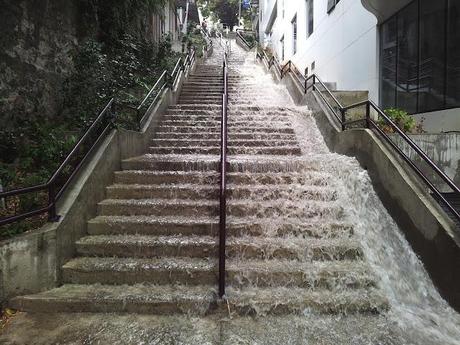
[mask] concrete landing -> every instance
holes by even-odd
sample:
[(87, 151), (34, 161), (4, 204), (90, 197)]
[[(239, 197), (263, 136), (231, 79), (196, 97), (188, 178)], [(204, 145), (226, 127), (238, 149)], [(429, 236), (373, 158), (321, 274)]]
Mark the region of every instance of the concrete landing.
[(365, 316), (314, 316), (296, 317), (239, 318), (231, 319), (227, 316), (208, 318), (191, 318), (184, 316), (163, 317), (136, 315), (96, 314), (31, 314), (21, 313), (13, 319), (0, 336), (0, 344), (5, 345), (78, 345), (85, 344), (138, 345), (142, 344), (169, 345), (175, 344), (188, 345), (281, 345), (308, 345), (359, 345), (370, 344), (391, 345), (412, 343), (404, 340), (401, 332), (388, 322), (384, 316), (373, 315)]

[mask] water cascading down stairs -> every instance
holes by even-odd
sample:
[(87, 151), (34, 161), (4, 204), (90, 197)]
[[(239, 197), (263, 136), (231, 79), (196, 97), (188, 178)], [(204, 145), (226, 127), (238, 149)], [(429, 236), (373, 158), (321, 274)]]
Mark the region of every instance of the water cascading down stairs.
[(115, 173), (114, 185), (107, 187), (107, 199), (98, 204), (98, 216), (88, 223), (88, 235), (77, 242), (77, 256), (62, 267), (63, 286), (43, 293), (15, 298), (12, 307), (29, 312), (51, 311), (62, 312), (128, 312), (162, 314), (184, 313), (196, 315), (206, 315), (221, 309), (234, 315), (305, 314), (361, 314), (371, 316), (387, 309), (389, 305), (380, 292), (373, 274), (354, 235), (353, 226), (344, 221), (331, 176), (321, 171), (319, 165), (311, 163), (298, 139), (292, 117), (296, 110), (287, 103), (288, 97), (269, 83), (262, 85), (254, 82), (251, 71), (256, 67), (251, 55), (235, 47), (229, 60), (229, 161), (227, 217), (227, 285), (225, 303), (220, 303), (217, 294), (218, 260), (220, 123), (223, 79), (219, 48), (215, 43), (216, 56), (199, 66), (184, 84), (178, 104), (167, 109), (145, 155), (123, 161), (122, 170)]

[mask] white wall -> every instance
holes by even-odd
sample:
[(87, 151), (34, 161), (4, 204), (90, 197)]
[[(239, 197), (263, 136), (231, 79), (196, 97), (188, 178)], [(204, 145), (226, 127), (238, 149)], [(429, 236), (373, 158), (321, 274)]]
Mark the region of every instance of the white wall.
[[(327, 0), (314, 0), (314, 32), (307, 40), (306, 5), (306, 0), (284, 0), (285, 12), (284, 19), (282, 15), (282, 0), (277, 0), (278, 11), (277, 18), (272, 28), (273, 32), (271, 43), (273, 49), (281, 58), (281, 49), (280, 40), (284, 34), (285, 40), (285, 61), (292, 60), (302, 73), (307, 65), (311, 74), (311, 64), (314, 60), (316, 65), (315, 72), (326, 82), (336, 82), (338, 89), (351, 90), (369, 90), (371, 99), (378, 102), (378, 38), (377, 21), (375, 17), (363, 7), (360, 0), (341, 0), (330, 14), (327, 14)], [(261, 38), (266, 29), (275, 0), (261, 1), (263, 14), (261, 24)], [(298, 38), (297, 53), (293, 56), (292, 19), (297, 13)]]

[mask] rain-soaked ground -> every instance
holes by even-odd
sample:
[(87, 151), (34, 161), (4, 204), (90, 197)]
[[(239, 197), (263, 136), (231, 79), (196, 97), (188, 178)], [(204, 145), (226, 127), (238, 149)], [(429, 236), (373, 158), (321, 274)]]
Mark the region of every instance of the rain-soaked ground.
[(190, 318), (181, 316), (169, 317), (138, 315), (86, 314), (52, 314), (19, 315), (14, 319), (13, 326), (8, 328), (0, 339), (1, 344), (29, 345), (79, 344), (104, 344), (123, 345), (127, 344), (152, 345), (257, 345), (302, 345), (306, 344), (323, 345), (352, 344), (404, 344), (395, 340), (401, 337), (394, 332), (397, 327), (390, 327), (384, 317), (366, 318), (359, 316), (344, 317), (336, 316), (318, 318), (306, 317), (296, 317), (234, 318), (222, 317)]
[[(385, 209), (374, 191), (369, 177), (355, 159), (330, 153), (313, 119), (305, 107), (299, 109), (293, 105), (285, 89), (276, 85), (260, 66), (255, 64), (253, 54), (246, 54), (233, 45), (233, 64), (230, 71), (246, 77), (242, 87), (230, 97), (231, 109), (230, 114), (239, 112), (232, 103), (236, 96), (238, 104), (255, 105), (260, 107), (259, 115), (273, 107), (286, 107), (283, 112), (290, 114), (289, 118), (294, 125), (303, 156), (290, 160), (294, 171), (300, 171), (303, 164), (322, 173), (337, 193), (337, 202), (343, 207), (344, 221), (352, 225), (364, 253), (365, 259), (371, 267), (377, 278), (379, 288), (389, 303), (389, 310), (380, 314), (334, 315), (315, 314), (306, 308), (301, 315), (273, 316), (238, 317), (223, 304), (217, 312), (205, 317), (96, 314), (56, 314), (51, 310), (43, 314), (18, 314), (13, 318), (0, 336), (0, 344), (158, 344), (194, 344), (301, 345), (379, 345), (398, 344), (429, 345), (435, 344), (450, 345), (460, 344), (460, 316), (442, 299), (421, 263), (395, 223)], [(235, 166), (241, 161), (255, 159), (250, 156), (229, 157)], [(260, 91), (260, 97), (254, 97), (253, 85)]]

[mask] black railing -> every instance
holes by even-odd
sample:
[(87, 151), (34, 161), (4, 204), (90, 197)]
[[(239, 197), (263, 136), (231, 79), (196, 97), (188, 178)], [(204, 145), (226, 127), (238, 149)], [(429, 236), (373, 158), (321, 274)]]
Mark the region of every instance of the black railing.
[(227, 148), (228, 130), (227, 126), (228, 104), (228, 52), (225, 48), (223, 66), (223, 83), (222, 106), (221, 131), (221, 147), (220, 170), (220, 189), (219, 200), (220, 204), (219, 237), (219, 297), (222, 298), (225, 294), (225, 282), (226, 260), (226, 239), (227, 235), (226, 222), (226, 213), (227, 175)]
[(59, 217), (56, 210), (56, 204), (72, 180), (95, 148), (106, 135), (113, 126), (115, 118), (114, 104), (114, 99), (111, 99), (86, 131), (54, 173), (50, 179), (44, 184), (8, 191), (0, 193), (0, 199), (4, 199), (42, 191), (46, 191), (48, 195), (46, 206), (11, 216), (0, 219), (0, 226), (9, 224), (20, 221), (35, 216), (48, 213), (48, 221), (57, 221)]
[[(22, 221), (22, 220), (47, 213), (49, 221), (59, 221), (59, 216), (56, 210), (56, 204), (62, 196), (66, 189), (94, 150), (114, 126), (116, 118), (115, 105), (115, 100), (111, 99), (76, 144), (49, 180), (44, 184), (12, 190), (5, 191), (0, 193), (0, 200), (6, 200), (12, 197), (19, 197), (23, 195), (41, 192), (47, 192), (47, 202), (46, 206), (38, 207), (34, 209), (10, 216), (7, 216), (0, 219), (0, 226)], [(195, 61), (195, 49), (192, 49), (190, 53), (184, 59), (180, 58), (177, 62), (171, 74), (166, 70), (162, 73), (154, 85), (137, 107), (131, 107), (121, 104), (117, 104), (117, 107), (126, 107), (136, 111), (136, 123), (139, 130), (142, 128), (151, 111), (158, 102), (164, 90), (175, 85), (182, 69), (186, 74)], [(144, 112), (146, 105), (148, 105), (148, 109)]]
[[(348, 106), (343, 106), (326, 85), (315, 73), (306, 78), (294, 72), (295, 65), (290, 61), (283, 66), (279, 65), (276, 58), (269, 58), (263, 50), (257, 54), (258, 58), (265, 61), (269, 69), (274, 65), (282, 78), (288, 73), (292, 73), (293, 79), (306, 94), (310, 89), (318, 95), (337, 121), (343, 131), (347, 129), (351, 125), (364, 124), (364, 127), (376, 131), (385, 142), (390, 145), (415, 173), (429, 189), (433, 196), (456, 222), (460, 222), (460, 213), (451, 200), (456, 199), (452, 195), (460, 196), (460, 189), (450, 177), (446, 175), (410, 137), (381, 109), (373, 101), (369, 100), (362, 101)], [(452, 193), (441, 192), (439, 188), (435, 185), (417, 165), (392, 139), (384, 129), (384, 125), (388, 128), (412, 149), (413, 149), (420, 161), (426, 162), (425, 163), (436, 177), (437, 176), (451, 189)], [(350, 110), (365, 107), (365, 117), (353, 120), (347, 120), (347, 114)], [(371, 111), (373, 111), (374, 116), (371, 116)]]
[(256, 44), (256, 42), (255, 41), (251, 43), (246, 40), (245, 34), (254, 34), (255, 37), (255, 35), (256, 34), (251, 31), (249, 31), (238, 29), (236, 32), (236, 41), (245, 47), (246, 47), (250, 50), (254, 48)]

